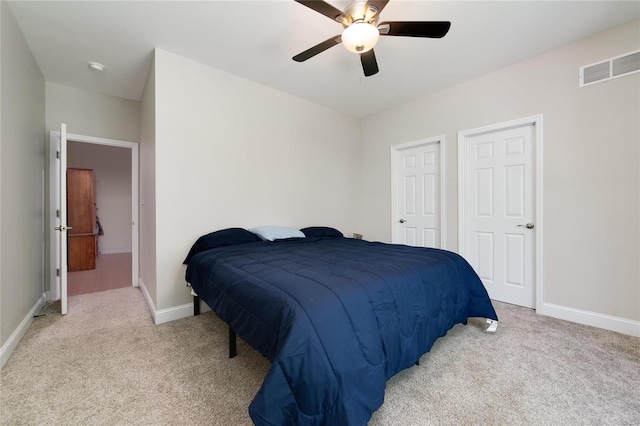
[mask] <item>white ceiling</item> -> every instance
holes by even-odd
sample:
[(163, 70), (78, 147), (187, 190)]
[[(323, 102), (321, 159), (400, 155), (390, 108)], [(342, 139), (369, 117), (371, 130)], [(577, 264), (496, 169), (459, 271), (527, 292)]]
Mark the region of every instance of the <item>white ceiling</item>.
[[(372, 77), (363, 77), (359, 58), (338, 45), (303, 63), (294, 62), (291, 58), (302, 51), (341, 32), (341, 25), (291, 0), (229, 1), (13, 1), (9, 4), (46, 80), (80, 88), (135, 100), (140, 100), (153, 49), (157, 47), (354, 116), (363, 117), (539, 54), (633, 19), (640, 17), (640, 1), (417, 1), (391, 0), (382, 13), (381, 21), (446, 20), (452, 22), (451, 31), (442, 39), (426, 39), (403, 37), (381, 37), (375, 49), (380, 72)], [(89, 61), (97, 61), (107, 66), (103, 74), (91, 72), (87, 65)], [(328, 1), (342, 10), (349, 1)], [(622, 53), (612, 48), (612, 56)]]

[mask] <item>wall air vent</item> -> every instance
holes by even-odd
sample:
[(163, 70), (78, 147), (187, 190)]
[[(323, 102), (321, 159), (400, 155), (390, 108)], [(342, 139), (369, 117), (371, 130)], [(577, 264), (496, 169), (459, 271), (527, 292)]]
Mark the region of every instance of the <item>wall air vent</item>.
[(579, 72), (579, 86), (581, 87), (640, 72), (640, 50), (632, 52), (592, 64), (580, 67)]

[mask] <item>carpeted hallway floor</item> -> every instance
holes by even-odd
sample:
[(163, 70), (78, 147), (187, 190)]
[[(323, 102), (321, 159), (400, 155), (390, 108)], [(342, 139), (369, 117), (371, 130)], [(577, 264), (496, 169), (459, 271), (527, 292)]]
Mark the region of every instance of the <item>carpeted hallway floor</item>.
[[(60, 317), (56, 304), (45, 309), (46, 316), (37, 318), (0, 373), (0, 425), (251, 425), (246, 409), (271, 364), (239, 339), (239, 356), (227, 359), (227, 330), (225, 324), (210, 312), (161, 325), (154, 325), (139, 289), (130, 287), (69, 298), (69, 315)], [(371, 425), (640, 425), (640, 339), (537, 315), (531, 310), (495, 302), (501, 322), (496, 334), (485, 334), (483, 320), (471, 320), (467, 326), (459, 325), (438, 341), (430, 352), (421, 358), (420, 365), (401, 372), (388, 382), (385, 403), (372, 417)]]

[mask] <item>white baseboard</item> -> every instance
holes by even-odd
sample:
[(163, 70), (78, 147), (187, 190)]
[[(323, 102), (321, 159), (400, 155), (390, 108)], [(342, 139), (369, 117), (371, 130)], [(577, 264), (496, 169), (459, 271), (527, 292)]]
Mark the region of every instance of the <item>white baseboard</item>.
[[(184, 304), (165, 309), (157, 310), (148, 292), (142, 279), (139, 277), (138, 286), (142, 292), (148, 307), (152, 315), (155, 324), (161, 324), (183, 318), (193, 316), (193, 303)], [(202, 313), (210, 310), (210, 308), (200, 299), (200, 312)]]
[(4, 367), (4, 366), (19, 343), (33, 322), (35, 315), (44, 307), (47, 295), (43, 293), (36, 303), (4, 344), (0, 349), (0, 368)]
[(107, 254), (126, 253), (132, 253), (132, 249), (130, 248), (117, 248), (115, 249), (100, 249), (99, 252), (101, 254)]
[(577, 309), (549, 303), (543, 303), (543, 307), (537, 309), (538, 313), (548, 316), (608, 330), (637, 337), (640, 337), (640, 321), (636, 321), (594, 312)]
[(155, 320), (156, 324), (160, 324), (191, 316), (193, 316), (193, 303), (189, 303), (187, 304), (181, 305), (157, 311)]
[(154, 321), (154, 323), (158, 323), (156, 321), (156, 309), (155, 304), (154, 304), (142, 279), (143, 278), (139, 278), (138, 281), (138, 286), (140, 289), (142, 293), (146, 303)]
[[(166, 309), (160, 310), (156, 312), (156, 324), (160, 324), (171, 321), (195, 315), (194, 314), (193, 309), (193, 303), (189, 303), (187, 304), (181, 305)], [(200, 314), (211, 310), (205, 302), (200, 299)]]

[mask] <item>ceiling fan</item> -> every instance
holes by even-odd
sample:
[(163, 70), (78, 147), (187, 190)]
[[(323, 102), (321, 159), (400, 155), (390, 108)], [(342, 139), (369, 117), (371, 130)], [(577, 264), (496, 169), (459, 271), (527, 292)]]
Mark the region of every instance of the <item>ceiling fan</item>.
[(294, 61), (303, 62), (324, 51), (338, 44), (342, 43), (350, 52), (359, 53), (365, 77), (375, 75), (379, 70), (373, 49), (380, 36), (401, 36), (431, 38), (443, 38), (450, 29), (451, 23), (447, 21), (391, 21), (378, 23), (380, 14), (390, 0), (355, 1), (347, 5), (343, 12), (322, 0), (294, 0), (297, 2), (343, 25), (344, 29), (342, 33), (326, 40), (293, 57)]

